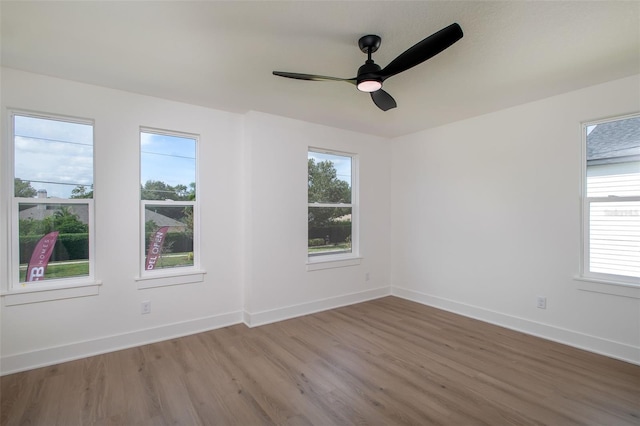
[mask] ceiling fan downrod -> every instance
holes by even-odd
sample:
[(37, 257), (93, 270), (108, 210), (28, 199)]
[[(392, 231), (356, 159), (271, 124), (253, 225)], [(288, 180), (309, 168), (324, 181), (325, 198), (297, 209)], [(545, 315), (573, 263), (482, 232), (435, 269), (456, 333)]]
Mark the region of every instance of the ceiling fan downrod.
[(382, 80), (379, 75), (381, 67), (372, 61), (372, 54), (380, 48), (381, 38), (376, 35), (367, 35), (360, 38), (358, 42), (359, 47), (362, 52), (367, 54), (367, 61), (358, 69), (358, 73), (356, 80), (358, 90), (365, 92), (374, 92), (382, 88)]

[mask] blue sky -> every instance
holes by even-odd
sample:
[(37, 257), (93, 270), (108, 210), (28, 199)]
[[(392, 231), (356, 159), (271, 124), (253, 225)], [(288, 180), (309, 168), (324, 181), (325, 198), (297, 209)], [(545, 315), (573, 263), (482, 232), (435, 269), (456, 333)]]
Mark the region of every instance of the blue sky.
[(187, 187), (196, 180), (196, 139), (145, 132), (141, 132), (141, 185), (148, 180), (159, 180), (173, 186), (181, 184)]
[[(78, 185), (85, 185), (89, 191), (93, 183), (93, 128), (92, 124), (71, 122), (26, 116), (16, 115), (14, 121), (15, 147), (14, 176), (30, 183), (35, 190), (46, 190), (48, 197), (69, 198), (73, 189)], [(141, 183), (151, 180), (160, 180), (172, 186), (180, 184), (187, 186), (196, 180), (196, 139), (143, 132), (140, 138), (141, 154)]]
[(23, 180), (30, 181), (33, 188), (37, 190), (46, 189), (49, 197), (68, 198), (73, 188), (80, 184), (89, 187), (93, 184), (93, 127), (88, 124), (65, 122), (25, 116), (15, 116), (14, 124), (15, 144), (14, 176)]
[[(85, 185), (89, 191), (93, 183), (93, 128), (91, 124), (70, 122), (16, 115), (14, 121), (15, 143), (15, 177), (31, 182), (32, 187), (37, 190), (46, 189), (48, 197), (69, 198), (73, 189), (78, 185)], [(194, 138), (147, 132), (141, 132), (140, 139), (141, 154), (140, 181), (142, 185), (148, 180), (160, 180), (171, 186), (182, 185), (188, 186), (196, 180), (196, 142)], [(309, 151), (308, 157), (317, 161), (331, 161), (336, 169), (338, 178), (351, 185), (352, 158), (347, 156)]]

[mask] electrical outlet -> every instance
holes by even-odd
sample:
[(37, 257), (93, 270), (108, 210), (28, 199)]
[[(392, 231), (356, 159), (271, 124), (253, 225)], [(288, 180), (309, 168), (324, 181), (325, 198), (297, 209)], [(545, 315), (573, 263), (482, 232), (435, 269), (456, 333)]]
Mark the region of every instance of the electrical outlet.
[(546, 297), (540, 296), (538, 296), (537, 299), (537, 308), (544, 309), (546, 309), (547, 301)]
[(141, 314), (149, 314), (151, 311), (151, 302), (149, 301), (143, 301), (141, 304)]
[(371, 273), (367, 272), (365, 274), (365, 281), (369, 281), (370, 279), (370, 274)]

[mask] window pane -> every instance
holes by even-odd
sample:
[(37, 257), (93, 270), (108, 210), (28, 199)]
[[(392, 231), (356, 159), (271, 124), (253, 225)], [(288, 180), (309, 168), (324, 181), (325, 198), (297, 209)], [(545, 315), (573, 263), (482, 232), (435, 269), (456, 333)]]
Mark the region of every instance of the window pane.
[(15, 196), (31, 198), (37, 196), (41, 198), (53, 197), (58, 198), (93, 198), (93, 125), (26, 116), (14, 115), (14, 146)]
[(194, 266), (193, 241), (193, 205), (176, 206), (160, 205), (147, 205), (145, 209), (145, 245), (146, 249), (144, 269), (148, 271), (158, 269), (190, 266)]
[(590, 271), (594, 272), (636, 277), (640, 277), (640, 201), (604, 201), (604, 202), (590, 202)]
[(352, 157), (346, 156), (308, 151), (308, 203), (341, 203), (350, 204), (352, 201), (351, 195), (352, 177)]
[(308, 252), (310, 256), (321, 254), (351, 253), (352, 249), (352, 210), (350, 207), (344, 208), (308, 207)]
[(85, 204), (65, 204), (35, 203), (19, 203), (19, 223), (18, 227), (19, 241), (19, 282), (46, 280), (56, 278), (65, 278), (89, 275), (89, 206)]
[(196, 164), (196, 139), (192, 138), (146, 132), (141, 132), (141, 200), (195, 200)]
[(640, 196), (640, 117), (632, 117), (624, 119), (615, 120), (587, 127), (586, 145), (587, 155), (587, 197), (628, 196)]

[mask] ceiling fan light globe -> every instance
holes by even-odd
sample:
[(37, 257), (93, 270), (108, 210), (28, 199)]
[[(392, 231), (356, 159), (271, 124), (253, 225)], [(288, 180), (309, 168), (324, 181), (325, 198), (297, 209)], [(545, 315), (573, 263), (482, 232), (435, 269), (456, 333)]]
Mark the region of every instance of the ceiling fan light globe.
[(358, 82), (357, 86), (358, 90), (365, 92), (374, 92), (382, 88), (382, 82), (381, 82), (377, 80), (366, 80)]

